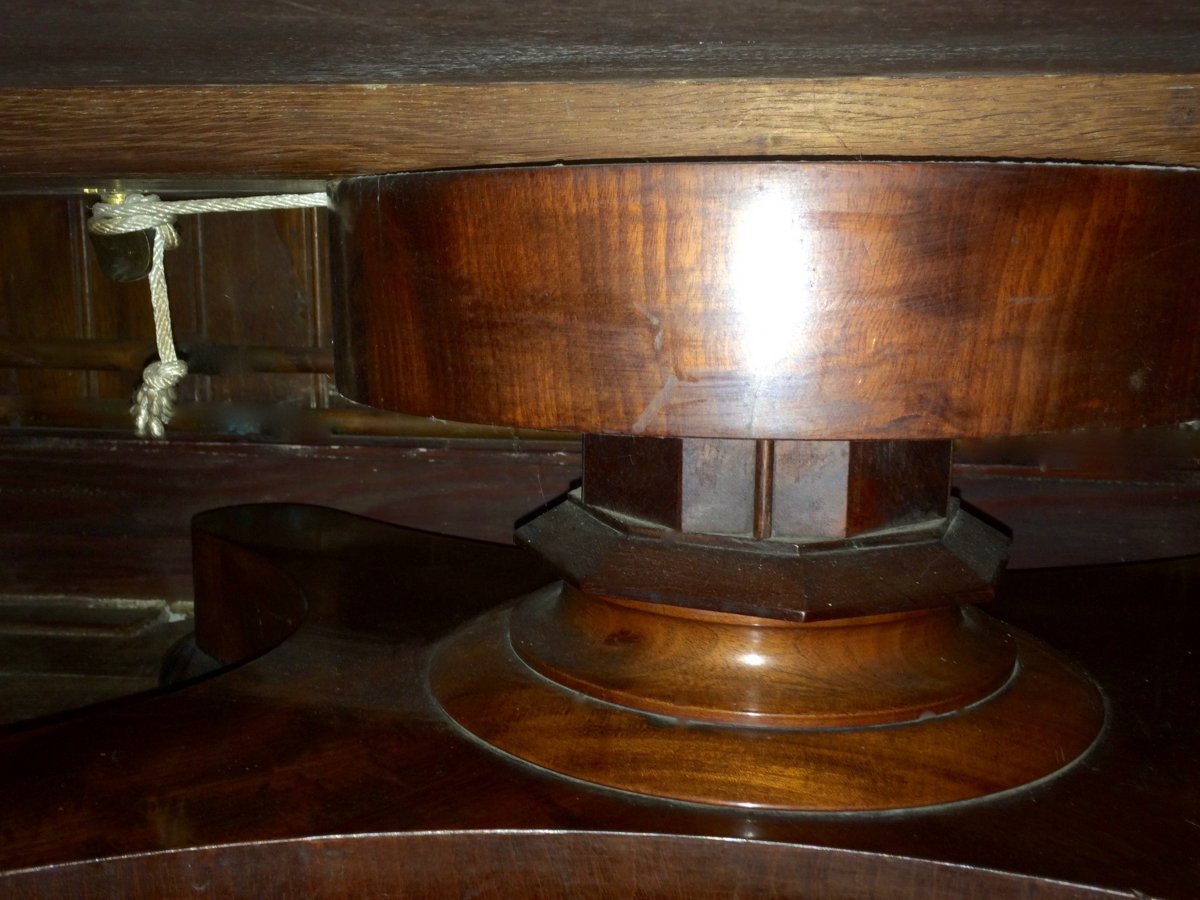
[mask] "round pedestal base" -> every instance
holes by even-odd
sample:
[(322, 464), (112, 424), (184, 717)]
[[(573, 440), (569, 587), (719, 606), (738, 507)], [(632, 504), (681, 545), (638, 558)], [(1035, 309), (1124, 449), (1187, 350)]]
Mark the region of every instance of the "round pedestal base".
[[(601, 600), (553, 586), (472, 622), (437, 649), (430, 671), (432, 693), (449, 717), (486, 744), (560, 775), (641, 795), (697, 803), (821, 812), (864, 811), (918, 807), (980, 798), (1038, 781), (1070, 765), (1091, 746), (1104, 725), (1104, 703), (1093, 683), (1036, 640), (1012, 631), (970, 607), (914, 614), (912, 621), (884, 615), (838, 625), (787, 623), (736, 616), (690, 615), (688, 610)], [(546, 628), (558, 628), (571, 652), (551, 660), (544, 637)], [(754, 668), (763, 669), (761, 698), (752, 690)], [(657, 614), (662, 620), (652, 628), (636, 622)]]

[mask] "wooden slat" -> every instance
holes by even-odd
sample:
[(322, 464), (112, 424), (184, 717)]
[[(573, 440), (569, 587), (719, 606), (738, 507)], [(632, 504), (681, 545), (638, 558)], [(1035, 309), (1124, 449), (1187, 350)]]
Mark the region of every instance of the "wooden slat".
[[(0, 366), (22, 369), (79, 369), (139, 373), (157, 351), (153, 339), (21, 338), (0, 337)], [(309, 346), (232, 345), (209, 342), (179, 341), (176, 346), (181, 358), (188, 361), (190, 374), (216, 375), (238, 373), (331, 373), (333, 369), (332, 350)]]
[[(194, 277), (200, 280), (198, 295), (203, 301), (203, 333), (236, 343), (306, 347), (314, 337), (318, 299), (306, 269), (310, 246), (306, 230), (311, 221), (299, 209), (251, 216), (242, 213), (191, 217), (184, 226), (195, 230), (200, 250), (194, 260)], [(212, 383), (210, 400), (229, 402), (279, 402), (311, 407), (317, 403), (317, 385), (311, 374), (265, 376), (246, 371)], [(317, 348), (332, 356), (332, 347)]]
[[(196, 512), (228, 504), (269, 501), (316, 502), (411, 526), (501, 542), (510, 541), (514, 521), (562, 493), (581, 471), (578, 443), (432, 440), (426, 437), (326, 447), (173, 440), (168, 443), (26, 434), (0, 431), (0, 518), (11, 524), (0, 536), (0, 594), (57, 594), (184, 599), (191, 597), (188, 519)], [(1093, 563), (1200, 552), (1200, 476), (1172, 469), (1196, 442), (1181, 444), (1161, 429), (1131, 441), (1113, 435), (1097, 460), (1029, 457), (1002, 472), (971, 464), (957, 468), (954, 479), (963, 496), (1014, 530), (1011, 565), (1021, 567)], [(1152, 470), (1144, 465), (1150, 457), (1159, 461)]]
[[(188, 217), (177, 225), (182, 244), (166, 258), (176, 344), (196, 375), (223, 375), (219, 382), (189, 377), (180, 386), (181, 404), (216, 401), (309, 408), (328, 405), (332, 352), (325, 249), (327, 231), (325, 213), (289, 212)], [(143, 366), (156, 355), (146, 282), (116, 283), (103, 274), (84, 229), (87, 213), (83, 197), (8, 198), (0, 204), (0, 272), (0, 394), (9, 413), (18, 408), (60, 426), (83, 426), (113, 406), (127, 406)], [(80, 414), (75, 421), (61, 417), (69, 408)]]
[(6, 190), (63, 189), (114, 180), (184, 189), (263, 188), (269, 179), (291, 180), (287, 187), (316, 186), (332, 176), (537, 161), (718, 156), (855, 156), (1060, 159), (1200, 165), (1200, 73), (1132, 75), (960, 75), (946, 77), (689, 80), (449, 84), (0, 88), (0, 183)]
[[(79, 233), (73, 226), (73, 202), (66, 199), (41, 200), (26, 199), (0, 203), (0, 336), (7, 338), (86, 338), (86, 319), (78, 269), (73, 263), (72, 240)], [(26, 370), (12, 375), (2, 381), (4, 394), (26, 394), (58, 399), (82, 395), (88, 388), (85, 374), (64, 370), (48, 372)], [(9, 302), (17, 284), (26, 302)]]
[[(169, 434), (187, 440), (207, 437), (245, 437), (292, 443), (321, 445), (335, 443), (347, 436), (458, 438), (494, 440), (560, 440), (573, 434), (456, 422), (384, 411), (347, 402), (334, 393), (330, 397), (331, 409), (314, 409), (249, 402), (229, 403), (193, 400), (177, 406)], [(133, 435), (128, 399), (50, 398), (27, 396), (0, 396), (0, 424), (9, 429), (84, 429), (110, 432), (107, 437)], [(203, 390), (207, 385), (207, 378), (196, 376), (194, 386)]]

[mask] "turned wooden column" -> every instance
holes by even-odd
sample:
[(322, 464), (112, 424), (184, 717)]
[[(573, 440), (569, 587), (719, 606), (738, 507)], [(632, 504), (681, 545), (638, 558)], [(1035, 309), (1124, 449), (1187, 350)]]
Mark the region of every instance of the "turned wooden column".
[(338, 192), (339, 387), (363, 403), (453, 419), (586, 431), (583, 488), (519, 528), (516, 539), (556, 567), (562, 581), (469, 622), (431, 655), (428, 684), (448, 720), (497, 750), (556, 774), (646, 796), (694, 802), (816, 811), (878, 810), (954, 802), (1011, 791), (1064, 770), (1087, 753), (1103, 730), (1105, 702), (1088, 677), (1049, 649), (975, 609), (990, 598), (1007, 553), (1005, 535), (968, 512), (949, 491), (951, 438), (1104, 425), (1133, 426), (1192, 418), (1200, 406), (1198, 337), (1170, 324), (1194, 305), (1197, 188), (1176, 171), (1117, 167), (887, 163), (664, 163), (446, 172), (348, 180)]
[(1103, 703), (1089, 683), (1027, 638), (1014, 635), (966, 604), (988, 601), (1006, 554), (1007, 538), (966, 512), (949, 496), (950, 444), (946, 441), (768, 441), (587, 435), (583, 489), (518, 530), (517, 539), (557, 566), (564, 580), (466, 628), (434, 656), (431, 690), (453, 720), (499, 749), (553, 771), (624, 790), (683, 800), (801, 809), (850, 810), (949, 802), (1009, 788), (1048, 775), (1086, 751), (1103, 723)]

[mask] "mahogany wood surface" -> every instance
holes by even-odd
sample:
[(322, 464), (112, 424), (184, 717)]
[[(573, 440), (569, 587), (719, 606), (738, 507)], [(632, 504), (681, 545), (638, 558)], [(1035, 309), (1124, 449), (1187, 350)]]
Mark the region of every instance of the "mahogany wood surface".
[(691, 535), (644, 527), (588, 509), (574, 492), (565, 500), (520, 526), (515, 539), (551, 563), (563, 579), (591, 594), (696, 608), (716, 612), (808, 622), (988, 601), (1007, 555), (1007, 540), (1002, 532), (954, 504), (946, 518), (841, 540), (758, 540), (719, 535)]
[(756, 538), (840, 538), (884, 528), (905, 526), (946, 516), (950, 487), (952, 442), (827, 441), (819, 442), (712, 440), (689, 438), (649, 438), (590, 434), (584, 436), (584, 503), (596, 510), (688, 533), (740, 535)]
[(174, 4), (170, 7), (130, 0), (110, 5), (9, 3), (0, 12), (0, 189), (63, 188), (123, 179), (212, 189), (221, 182), (262, 190), (265, 179), (296, 180), (430, 168), (562, 160), (770, 155), (1007, 158), (1200, 163), (1200, 127), (1195, 98), (1200, 82), (1200, 21), (1192, 4), (1160, 0), (1100, 0), (1090, 3), (886, 2), (739, 3), (735, 16), (722, 0), (670, 0), (648, 9), (632, 0), (563, 3), (545, 8), (479, 0), (397, 6), (384, 2)]
[[(1104, 700), (1084, 675), (1062, 664), (1044, 644), (997, 633), (984, 616), (959, 618), (957, 608), (878, 621), (850, 619), (792, 627), (793, 634), (764, 637), (743, 633), (731, 641), (721, 627), (689, 628), (672, 615), (609, 633), (587, 631), (610, 623), (565, 618), (584, 635), (554, 633), (538, 642), (528, 642), (530, 621), (509, 623), (498, 613), (457, 632), (434, 658), (430, 689), (447, 714), (470, 733), (500, 751), (569, 778), (648, 796), (732, 807), (840, 813), (933, 806), (1007, 792), (1060, 773), (1089, 751), (1105, 723)], [(643, 655), (619, 653), (625, 638), (647, 644)], [(762, 667), (746, 666), (747, 644), (765, 661)], [(540, 616), (537, 624), (560, 629), (565, 617)], [(809, 704), (811, 693), (824, 690), (825, 700)], [(520, 618), (528, 599), (512, 615)]]
[[(925, 712), (939, 714), (985, 699), (1011, 679), (1016, 661), (1015, 641), (975, 609), (957, 607), (860, 617), (811, 626), (612, 598), (590, 597), (567, 585), (542, 590), (511, 613), (509, 629), (513, 654), (532, 670), (586, 696), (658, 714), (668, 720), (782, 727), (825, 728), (905, 722)], [(463, 674), (450, 671), (447, 678), (461, 681)], [(860, 695), (863, 703), (853, 707), (851, 699)]]
[[(0, 89), (0, 191), (72, 191), (105, 185), (196, 192), (320, 190), (331, 177), (426, 169), (570, 160), (719, 157), (872, 157), (1050, 159), (1200, 165), (1200, 127), (1195, 104), (1200, 75), (1104, 75), (865, 78), (794, 80), (560, 82), (520, 84), (444, 85), (440, 84)], [(113, 140), (112, 121), (124, 123), (118, 140)]]
[[(640, 794), (693, 802), (810, 811), (878, 810), (941, 804), (1002, 792), (1048, 777), (1085, 754), (1104, 726), (1103, 700), (1087, 679), (1031, 640), (1007, 632), (964, 604), (989, 599), (1008, 547), (1005, 537), (948, 501), (950, 442), (815, 442), (587, 437), (583, 491), (519, 528), (516, 538), (555, 566), (566, 583), (548, 588), (453, 634), (433, 655), (430, 691), (453, 720), (490, 746), (561, 775)], [(677, 470), (652, 492), (677, 511), (675, 520), (653, 524), (628, 513), (643, 512), (633, 472), (657, 469), (655, 450)], [(739, 497), (751, 507), (732, 522), (720, 513)], [(859, 496), (889, 498), (872, 503), (865, 530)]]
[(423, 437), (319, 446), (180, 440), (157, 442), (73, 432), (45, 435), (9, 431), (0, 437), (0, 554), (0, 596), (116, 597), (184, 601), (192, 599), (190, 517), (217, 506), (255, 502), (320, 503), (387, 521), (485, 541), (511, 544), (514, 521), (563, 493), (579, 473), (578, 442), (473, 441)]
[[(714, 809), (645, 800), (558, 779), (478, 746), (440, 716), (423, 685), (428, 648), (471, 617), (549, 577), (536, 561), (518, 551), (413, 532), (309, 507), (264, 507), (210, 515), (199, 523), (198, 540), (209, 544), (201, 606), (214, 590), (254, 606), (261, 577), (296, 586), (309, 610), (296, 633), (254, 661), (160, 697), (141, 698), (1, 734), (0, 774), (5, 800), (0, 818), (0, 889), (13, 897), (74, 891), (158, 895), (190, 892), (203, 883), (232, 894), (360, 892), (386, 879), (394, 889), (455, 894), (465, 884), (498, 894), (557, 893), (577, 886), (585, 895), (601, 895), (611, 886), (651, 896), (694, 895), (739, 884), (747, 894), (804, 891), (811, 895), (1096, 897), (1098, 890), (1187, 898), (1200, 888), (1200, 830), (1191, 823), (1200, 804), (1194, 761), (1200, 750), (1200, 668), (1188, 647), (1196, 628), (1196, 558), (1156, 564), (1008, 574), (995, 607), (1005, 619), (1063, 648), (1097, 677), (1111, 708), (1105, 740), (1083, 761), (1052, 781), (991, 800), (899, 814), (820, 816)], [(222, 546), (241, 554), (246, 566), (221, 567)], [(1128, 616), (1129, 597), (1151, 594), (1158, 599)], [(731, 841), (696, 846), (705, 835)]]
[(1200, 412), (1200, 331), (1190, 326), (1200, 268), (1200, 176), (1184, 171), (1077, 166), (870, 163), (700, 163), (543, 167), (349, 179), (337, 190), (342, 251), (334, 254), (335, 308), (340, 313), (338, 383), (345, 394), (369, 405), (467, 421), (626, 434), (756, 438), (927, 439), (1181, 421)]
[(112, 891), (126, 896), (171, 897), (210, 892), (223, 897), (342, 897), (353, 900), (366, 896), (509, 898), (514, 896), (579, 898), (632, 897), (726, 898), (731, 897), (910, 897), (928, 900), (1014, 896), (1036, 900), (1124, 897), (1129, 895), (1027, 877), (882, 854), (828, 849), (734, 837), (714, 838), (667, 835), (568, 831), (553, 833), (507, 830), (458, 830), (428, 833), (369, 834), (250, 843), (84, 861), (0, 876), (0, 895), (23, 898), (85, 896)]
[[(0, 28), (0, 181), (12, 185), (58, 188), (92, 179), (212, 179), (243, 183), (263, 178), (320, 179), (341, 173), (614, 156), (901, 154), (1197, 162), (1195, 15), (1155, 4), (1108, 3), (1075, 17), (1037, 5), (990, 9), (979, 32), (965, 39), (964, 24), (983, 18), (983, 7), (922, 5), (901, 25), (872, 3), (843, 18), (810, 4), (781, 29), (779, 19), (752, 5), (736, 23), (715, 7), (667, 6), (650, 23), (626, 17), (626, 4), (571, 5), (565, 26), (554, 18), (514, 16), (490, 3), (456, 6), (450, 18), (413, 11), (402, 23), (380, 9), (315, 11), (301, 4), (274, 18), (268, 11), (212, 16), (199, 29), (192, 9), (182, 7), (129, 38), (132, 6), (113, 15), (72, 19), (73, 7), (40, 15), (19, 9), (8, 28)], [(1068, 206), (1066, 217), (1054, 218), (1032, 240), (1080, 256), (1070, 277), (1079, 294), (1099, 294), (1102, 332), (1119, 306), (1151, 313), (1126, 319), (1122, 344), (1093, 346), (1078, 338), (1080, 329), (1049, 328), (1069, 345), (1005, 344), (1014, 332), (1037, 334), (1035, 308), (1009, 333), (1003, 315), (990, 316), (994, 331), (968, 323), (993, 355), (983, 354), (979, 369), (999, 373), (996, 391), (966, 376), (960, 385), (982, 408), (962, 410), (922, 385), (883, 418), (894, 430), (869, 431), (872, 414), (834, 421), (829, 430), (787, 433), (795, 437), (828, 437), (855, 420), (858, 425), (838, 437), (947, 437), (1072, 426), (1091, 422), (1144, 425), (1195, 414), (1196, 344), (1163, 324), (1183, 295), (1170, 295), (1160, 310), (1156, 285), (1194, 283), (1191, 202), (1182, 190), (1154, 197), (1168, 213), (1161, 222), (1181, 242), (1112, 239), (1108, 258), (1072, 233), (1070, 213), (1090, 219), (1119, 192), (1096, 188), (1094, 204), (1081, 213)], [(309, 827), (345, 799), (337, 778), (363, 777), (348, 791), (373, 812), (341, 814), (344, 822), (370, 820), (388, 792), (375, 752), (402, 742), (378, 733), (324, 758), (350, 763), (331, 779), (290, 754), (290, 741), (264, 787), (229, 766), (236, 753), (213, 752), (222, 762), (184, 785), (171, 760), (179, 757), (141, 755), (152, 784), (125, 784), (131, 794), (150, 799), (118, 840), (194, 842), (197, 819), (187, 813), (189, 791), (219, 819), (259, 787), (259, 803), (286, 774), (310, 799), (284, 805)], [(382, 618), (363, 624), (346, 599), (351, 567), (388, 543), (369, 537), (370, 550), (325, 573), (338, 610), (326, 620), (333, 642), (309, 670), (293, 653), (304, 647), (305, 628), (258, 667), (250, 680), (268, 690), (258, 716), (233, 725), (243, 743), (281, 722), (269, 711), (299, 685), (329, 699), (329, 681), (373, 656), (347, 651), (358, 627), (378, 643)], [(232, 584), (259, 596), (263, 607), (220, 620), (244, 627), (205, 633), (211, 647), (236, 657), (281, 637), (299, 619), (296, 598), (275, 577), (267, 590), (268, 567), (246, 546), (221, 551), (201, 536), (201, 583), (230, 603)], [(286, 724), (308, 739), (337, 732), (365, 708), (368, 720), (393, 701), (385, 690), (367, 697), (361, 677), (328, 710)], [(436, 572), (462, 591), (470, 567), (443, 543), (416, 540), (406, 560), (411, 572)], [(1073, 348), (1108, 354), (1078, 395), (1059, 390), (1053, 376), (1031, 384), (1012, 372), (1091, 364)], [(673, 386), (630, 394), (643, 413), (672, 415)], [(425, 779), (455, 771), (453, 739), (423, 758)], [(777, 436), (755, 413), (731, 432), (703, 428), (712, 436)], [(328, 548), (356, 529), (324, 530), (318, 517), (293, 514)], [(1172, 865), (1156, 889), (1178, 893), (1193, 888), (1193, 872)], [(51, 781), (32, 779), (37, 801), (22, 782), (17, 816), (35, 802), (53, 799)], [(63, 814), (89, 840), (125, 829), (81, 823), (87, 815)], [(415, 589), (444, 601), (462, 599), (444, 582), (435, 589), (415, 576)], [(418, 684), (415, 719), (436, 732), (441, 723), (420, 706), (428, 701)], [(1171, 836), (1167, 862), (1195, 859), (1194, 849)], [(911, 424), (912, 409), (931, 406), (940, 428)], [(1116, 873), (1129, 856), (1111, 840), (1103, 860)], [(130, 720), (97, 731), (101, 743), (132, 730)], [(969, 369), (961, 360), (929, 357), (930, 369)], [(50, 846), (34, 816), (21, 837)], [(282, 50), (264, 50), (277, 28), (291, 29)], [(288, 677), (256, 679), (283, 656)], [(1068, 862), (1058, 871), (1095, 877), (1095, 868)], [(286, 539), (262, 553), (264, 559), (291, 554)], [(492, 578), (509, 564), (490, 555), (486, 564)], [(1134, 355), (1154, 348), (1150, 366), (1134, 367)], [(47, 761), (58, 744), (17, 760)], [(23, 58), (32, 45), (43, 51), (35, 69)], [(393, 671), (382, 666), (370, 688), (381, 688)], [(756, 503), (755, 535), (770, 531)], [(426, 651), (414, 648), (407, 658), (418, 671)], [(216, 703), (201, 717), (210, 725), (222, 715)], [(236, 51), (237, 62), (223, 62), (213, 48)], [(875, 385), (910, 384), (886, 372)], [(778, 409), (779, 421), (796, 422), (796, 409)], [(122, 140), (112, 142), (112, 122), (122, 123)], [(1008, 298), (1034, 298), (1038, 293), (998, 292)], [(361, 40), (362, 53), (335, 53)], [(335, 51), (314, 63), (316, 47)], [(59, 770), (94, 772), (84, 763)], [(672, 420), (658, 434), (686, 427)], [(834, 384), (830, 393), (842, 399), (848, 393)]]
[(665, 0), (649, 9), (635, 0), (568, 0), (551, 8), (493, 0), (450, 0), (399, 7), (384, 0), (331, 0), (319, 6), (287, 2), (247, 5), (231, 0), (187, 0), (165, 8), (144, 0), (101, 6), (70, 0), (53, 5), (13, 4), (5, 7), (0, 34), (0, 85), (275, 84), (596, 80), (614, 75), (695, 78), (943, 74), (968, 72), (1099, 73), (1195, 72), (1200, 66), (1200, 52), (1192, 40), (1200, 31), (1200, 12), (1170, 0), (1096, 0), (1083, 7), (1064, 7), (1036, 0), (1016, 0), (1000, 7), (978, 0), (957, 3), (869, 0), (849, 7), (831, 0), (811, 0), (782, 7), (767, 0), (745, 0), (735, 16), (718, 0)]

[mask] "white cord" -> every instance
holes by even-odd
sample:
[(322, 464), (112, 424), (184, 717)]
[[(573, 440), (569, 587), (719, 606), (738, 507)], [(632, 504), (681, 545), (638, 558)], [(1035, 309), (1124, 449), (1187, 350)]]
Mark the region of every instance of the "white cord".
[(165, 434), (165, 426), (173, 416), (177, 384), (188, 372), (186, 363), (178, 359), (174, 345), (164, 264), (165, 250), (178, 246), (178, 237), (173, 225), (177, 216), (203, 213), (324, 207), (330, 204), (326, 193), (268, 195), (264, 196), (163, 201), (157, 195), (130, 193), (109, 200), (103, 199), (92, 206), (88, 230), (100, 235), (117, 235), (153, 230), (152, 263), (148, 276), (159, 360), (146, 366), (131, 409), (138, 435), (162, 439)]

